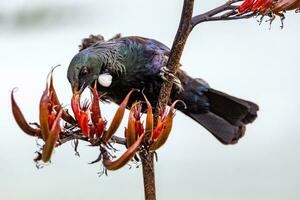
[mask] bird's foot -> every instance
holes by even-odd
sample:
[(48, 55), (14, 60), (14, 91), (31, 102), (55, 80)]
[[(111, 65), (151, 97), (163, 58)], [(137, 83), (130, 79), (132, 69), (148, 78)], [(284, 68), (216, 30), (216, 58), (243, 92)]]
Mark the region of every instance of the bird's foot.
[(172, 77), (173, 83), (178, 90), (180, 91), (184, 90), (183, 89), (181, 82), (178, 77), (175, 76), (168, 68), (164, 66), (164, 67), (161, 68), (160, 74), (161, 78), (165, 81), (169, 81), (167, 77), (165, 76), (169, 76)]

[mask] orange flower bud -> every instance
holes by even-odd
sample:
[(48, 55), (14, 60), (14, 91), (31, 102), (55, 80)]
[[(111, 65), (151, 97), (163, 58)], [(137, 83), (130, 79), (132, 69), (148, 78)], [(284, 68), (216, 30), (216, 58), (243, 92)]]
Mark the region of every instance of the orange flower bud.
[(48, 162), (50, 159), (53, 151), (56, 145), (57, 139), (58, 141), (59, 135), (61, 130), (59, 122), (62, 115), (63, 109), (60, 109), (60, 110), (53, 123), (53, 125), (50, 131), (49, 132), (48, 137), (43, 148), (42, 157), (43, 162)]
[[(153, 114), (152, 107), (149, 101), (143, 92), (143, 95), (147, 105), (147, 109), (146, 124), (146, 133), (152, 133), (153, 131)], [(151, 135), (149, 134), (145, 134), (150, 136), (149, 138), (147, 138), (145, 136), (145, 140), (149, 142), (149, 141), (151, 138)]]
[(133, 157), (138, 149), (143, 140), (145, 134), (144, 133), (130, 146), (129, 146), (125, 153), (119, 158), (117, 160), (113, 161), (109, 160), (108, 158), (104, 158), (103, 161), (103, 165), (107, 168), (105, 169), (112, 170), (116, 170), (122, 167), (128, 163)]
[(15, 90), (14, 88), (11, 93), (11, 94), (12, 112), (16, 122), (17, 122), (18, 126), (20, 127), (22, 131), (31, 136), (36, 136), (41, 137), (41, 132), (39, 128), (34, 128), (29, 125), (24, 117), (23, 113), (22, 112), (16, 102), (14, 98), (14, 94)]
[(115, 133), (119, 126), (124, 115), (125, 109), (126, 107), (131, 94), (133, 93), (131, 92), (137, 91), (136, 89), (132, 89), (127, 95), (120, 105), (118, 109), (115, 114), (110, 126), (106, 132), (104, 134), (102, 138), (102, 141), (105, 143), (107, 143), (114, 133)]

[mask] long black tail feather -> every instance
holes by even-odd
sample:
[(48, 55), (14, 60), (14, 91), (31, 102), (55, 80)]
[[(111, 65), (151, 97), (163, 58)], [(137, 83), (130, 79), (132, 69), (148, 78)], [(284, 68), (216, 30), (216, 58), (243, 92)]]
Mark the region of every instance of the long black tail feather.
[(206, 94), (204, 94), (208, 97), (210, 105), (210, 111), (219, 116), (223, 118), (229, 122), (234, 125), (239, 125), (241, 122), (247, 124), (253, 122), (256, 118), (257, 116), (258, 106), (254, 103), (237, 98), (216, 90), (210, 88)]
[(221, 143), (226, 144), (233, 144), (237, 143), (240, 138), (245, 134), (246, 127), (242, 123), (240, 126), (236, 126), (232, 125), (228, 122), (227, 121), (211, 112), (209, 112), (204, 114), (186, 113), (188, 115), (193, 119), (199, 123), (214, 135)]
[(193, 79), (181, 71), (179, 75), (183, 88), (183, 92), (176, 98), (182, 99), (187, 105), (187, 110), (179, 109), (184, 113), (199, 123), (215, 136), (222, 144), (235, 144), (245, 133), (246, 129), (246, 125), (252, 122), (256, 119), (259, 108), (256, 104), (249, 101), (237, 98), (211, 88), (201, 79)]

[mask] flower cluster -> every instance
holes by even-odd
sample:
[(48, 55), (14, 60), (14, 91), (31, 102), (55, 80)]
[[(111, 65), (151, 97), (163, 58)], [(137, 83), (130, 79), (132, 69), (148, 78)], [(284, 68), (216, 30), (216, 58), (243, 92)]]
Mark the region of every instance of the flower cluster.
[[(120, 157), (114, 160), (112, 155), (108, 152), (112, 145), (112, 138), (119, 126), (123, 118), (130, 97), (133, 92), (140, 92), (133, 88), (127, 95), (117, 110), (109, 127), (107, 127), (107, 122), (101, 114), (100, 105), (100, 96), (97, 90), (97, 84), (95, 83), (92, 93), (92, 98), (90, 104), (86, 101), (82, 104), (80, 101), (80, 93), (73, 94), (71, 101), (71, 106), (75, 117), (69, 114), (67, 110), (61, 106), (53, 84), (53, 69), (48, 75), (45, 89), (40, 100), (39, 113), (39, 124), (35, 123), (35, 127), (28, 123), (16, 102), (14, 96), (15, 89), (11, 93), (12, 111), (15, 119), (20, 128), (28, 135), (41, 139), (45, 142), (38, 157), (34, 160), (38, 161), (41, 160), (46, 163), (50, 160), (53, 150), (60, 145), (67, 141), (81, 139), (91, 143), (91, 145), (100, 147), (100, 157), (106, 169), (111, 170), (115, 170), (121, 168), (127, 163), (141, 150), (151, 151), (155, 151), (162, 146), (166, 142), (172, 127), (176, 101), (168, 108), (161, 112), (154, 127), (154, 117), (152, 111), (152, 106), (144, 94), (144, 98), (147, 105), (145, 110), (146, 114), (145, 128), (141, 119), (143, 114), (142, 105), (144, 102), (139, 101), (132, 104), (129, 112), (128, 123), (125, 129), (125, 145), (127, 149)], [(63, 126), (61, 122), (60, 124), (61, 119), (65, 122)]]
[(262, 14), (274, 13), (274, 14), (282, 16), (283, 12), (290, 10), (299, 10), (300, 8), (300, 0), (245, 0), (238, 9), (239, 12), (241, 13), (249, 11), (254, 12), (256, 11)]
[(67, 111), (62, 108), (57, 97), (56, 92), (53, 86), (53, 76), (52, 78), (53, 69), (47, 77), (47, 82), (46, 87), (44, 91), (40, 100), (39, 111), (39, 123), (36, 127), (32, 127), (25, 119), (20, 109), (15, 100), (14, 96), (15, 88), (11, 93), (12, 111), (15, 119), (20, 128), (27, 134), (31, 136), (37, 137), (43, 140), (46, 143), (43, 147), (42, 153), (36, 160), (42, 160), (47, 163), (50, 160), (53, 150), (57, 144), (57, 141), (61, 132), (61, 127), (60, 123), (61, 117), (65, 121), (71, 124), (75, 124), (76, 122), (74, 118), (70, 115), (69, 115)]

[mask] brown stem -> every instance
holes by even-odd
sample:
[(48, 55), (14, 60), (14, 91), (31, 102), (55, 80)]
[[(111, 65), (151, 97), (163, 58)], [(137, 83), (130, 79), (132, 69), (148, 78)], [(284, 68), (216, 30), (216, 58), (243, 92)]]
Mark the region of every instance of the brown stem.
[(144, 188), (145, 200), (156, 200), (155, 180), (154, 161), (153, 157), (153, 153), (140, 152), (140, 157), (142, 162), (143, 176), (144, 184)]
[(228, 0), (226, 3), (202, 14), (194, 16), (192, 19), (192, 29), (197, 25), (204, 22), (215, 21), (226, 21), (231, 20), (246, 19), (257, 15), (256, 11), (253, 12), (249, 10), (249, 11), (242, 13), (238, 13), (237, 8), (238, 10), (239, 5), (234, 5), (232, 4), (238, 3), (244, 1), (242, 0)]
[[(63, 144), (73, 140), (76, 139), (81, 140), (87, 142), (89, 142), (88, 138), (84, 136), (83, 135), (80, 131), (75, 131), (71, 133), (73, 134), (67, 134), (63, 132), (59, 135), (64, 136), (59, 139), (59, 145), (57, 146), (63, 145)], [(125, 145), (126, 143), (125, 139), (117, 136), (112, 136), (110, 141), (114, 143), (121, 144), (121, 145)], [(99, 146), (100, 141), (97, 143), (93, 144), (93, 146)]]
[[(182, 54), (186, 40), (191, 30), (191, 22), (193, 10), (194, 0), (184, 0), (184, 3), (182, 11), (180, 23), (177, 32), (176, 36), (174, 40), (169, 59), (167, 64), (167, 68), (171, 74), (175, 75), (179, 65), (180, 58)], [(155, 183), (154, 158), (153, 153), (141, 152), (140, 155), (142, 161), (143, 171), (144, 184), (145, 200), (156, 200)], [(166, 78), (162, 86), (158, 100), (158, 103), (156, 107), (155, 114), (157, 122), (157, 117), (160, 109), (164, 109), (165, 106), (169, 100), (170, 95), (173, 83), (174, 76), (166, 74), (165, 78)]]
[[(235, 10), (239, 7), (232, 4), (243, 1), (244, 0), (229, 0), (224, 4), (203, 14), (197, 15), (192, 17), (193, 12), (194, 0), (184, 0), (180, 23), (174, 40), (168, 61), (167, 66), (166, 66), (169, 73), (165, 73), (165, 80), (161, 88), (154, 114), (155, 118), (155, 123), (156, 125), (158, 115), (160, 110), (163, 110), (168, 103), (176, 73), (180, 65), (179, 62), (187, 39), (190, 33), (195, 26), (203, 22), (211, 21), (228, 20), (232, 20), (253, 17), (256, 13), (253, 12), (239, 13)], [(145, 150), (139, 153), (142, 163), (144, 184), (145, 200), (156, 200), (155, 182), (154, 159), (154, 153)], [(70, 136), (60, 140), (61, 144), (71, 140), (75, 138), (82, 140), (86, 140), (86, 138)], [(124, 138), (113, 137), (112, 140), (120, 144), (125, 144)], [(149, 135), (146, 135), (146, 138), (149, 138)], [(102, 40), (103, 38), (98, 39)]]
[(159, 112), (159, 110), (163, 110), (167, 104), (168, 103), (175, 75), (176, 75), (177, 70), (179, 67), (179, 63), (185, 44), (190, 32), (191, 32), (192, 28), (192, 19), (194, 0), (184, 0), (184, 3), (182, 11), (180, 23), (173, 43), (169, 58), (167, 65), (167, 68), (173, 76), (171, 76), (168, 74), (165, 75), (166, 80), (164, 82), (161, 88), (155, 112), (155, 116), (157, 116)]

